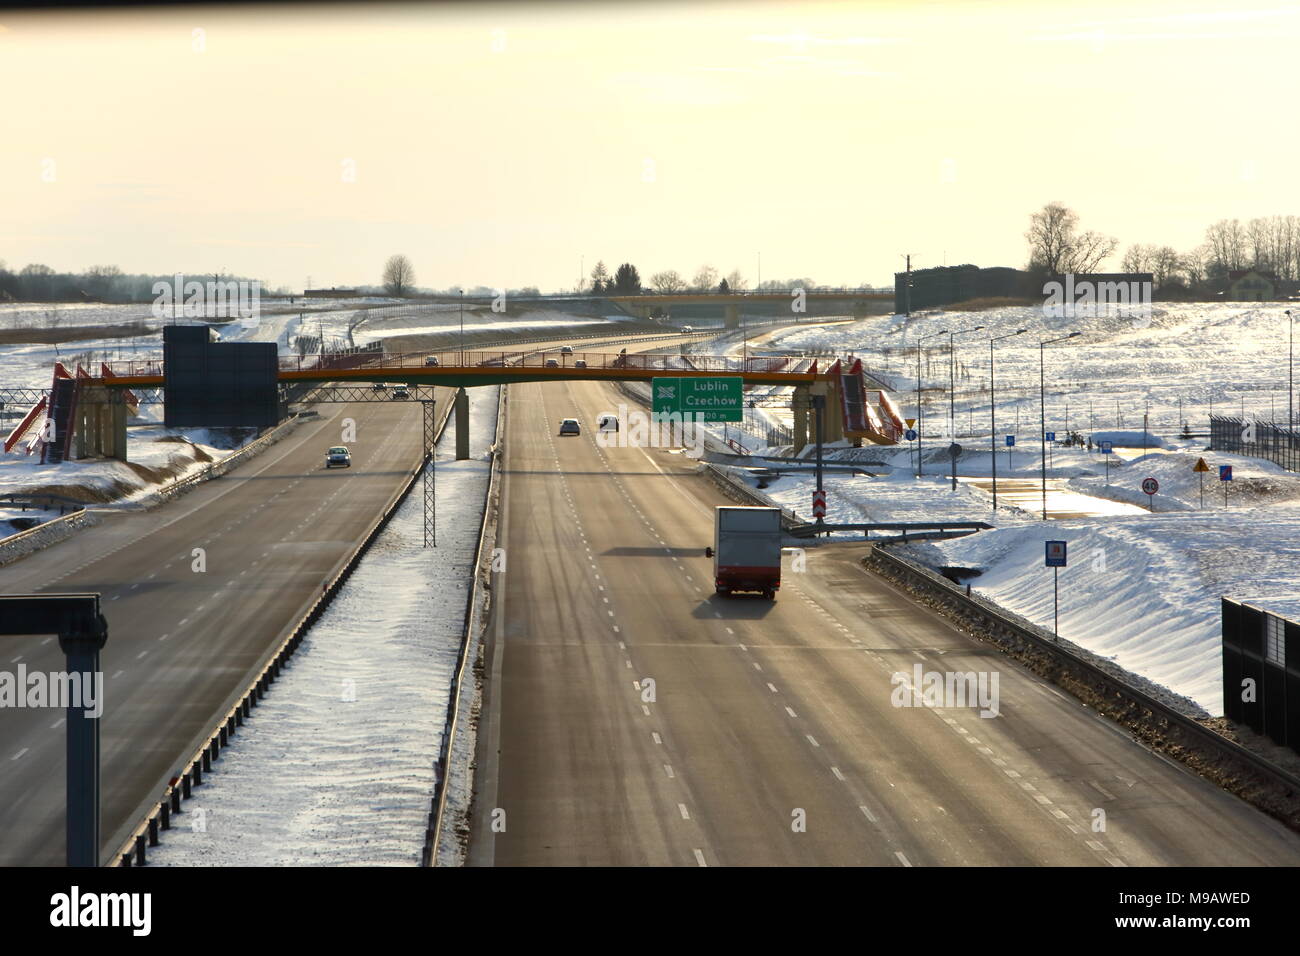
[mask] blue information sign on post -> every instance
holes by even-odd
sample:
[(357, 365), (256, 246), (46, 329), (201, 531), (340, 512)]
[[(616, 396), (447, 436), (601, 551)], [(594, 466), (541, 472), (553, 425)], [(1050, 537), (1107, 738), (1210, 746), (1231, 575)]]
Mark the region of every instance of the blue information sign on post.
[(1053, 569), (1054, 579), (1054, 637), (1059, 637), (1059, 568), (1066, 566), (1067, 542), (1062, 540), (1047, 540), (1045, 544), (1045, 556), (1046, 566)]
[(1046, 441), (1053, 442), (1057, 439), (1054, 431), (1048, 431), (1045, 435)]
[(917, 431), (913, 429), (909, 428), (904, 432), (904, 436), (906, 440), (910, 441), (914, 441), (917, 439), (918, 435)]
[(1014, 447), (1015, 443), (1015, 435), (1005, 435), (1005, 442), (1007, 447)]
[(1232, 465), (1219, 465), (1220, 481), (1232, 481)]
[(1110, 454), (1112, 451), (1112, 441), (1104, 440), (1099, 443), (1103, 454)]

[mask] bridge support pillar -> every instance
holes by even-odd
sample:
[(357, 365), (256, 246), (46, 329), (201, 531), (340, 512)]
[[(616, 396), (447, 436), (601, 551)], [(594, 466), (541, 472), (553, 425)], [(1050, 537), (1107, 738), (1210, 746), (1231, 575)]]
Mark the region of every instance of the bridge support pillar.
[(793, 425), (793, 442), (795, 454), (799, 454), (809, 443), (809, 412), (811, 404), (811, 395), (809, 386), (803, 385), (795, 387), (792, 397)]
[(836, 378), (832, 378), (826, 385), (827, 402), (824, 417), (824, 442), (831, 442), (844, 439), (843, 406), (841, 396), (841, 382)]
[(739, 328), (740, 324), (740, 304), (724, 304), (724, 324), (726, 328)]
[(470, 457), (469, 448), (469, 434), (470, 430), (469, 415), (469, 405), (468, 394), (462, 385), (457, 391), (454, 401), (454, 408), (456, 435), (456, 460), (466, 460)]
[(127, 461), (127, 440), (126, 429), (127, 411), (124, 398), (118, 391), (112, 389), (107, 402), (97, 403), (99, 443), (103, 455), (123, 462)]

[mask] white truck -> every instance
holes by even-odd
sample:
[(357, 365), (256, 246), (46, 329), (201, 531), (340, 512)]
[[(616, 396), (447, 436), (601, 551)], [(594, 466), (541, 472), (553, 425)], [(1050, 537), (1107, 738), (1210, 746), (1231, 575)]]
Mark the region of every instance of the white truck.
[(777, 508), (762, 507), (719, 506), (715, 513), (715, 545), (704, 552), (714, 559), (715, 591), (721, 595), (728, 596), (737, 591), (759, 592), (768, 600), (772, 600), (780, 586), (782, 545), (781, 511)]

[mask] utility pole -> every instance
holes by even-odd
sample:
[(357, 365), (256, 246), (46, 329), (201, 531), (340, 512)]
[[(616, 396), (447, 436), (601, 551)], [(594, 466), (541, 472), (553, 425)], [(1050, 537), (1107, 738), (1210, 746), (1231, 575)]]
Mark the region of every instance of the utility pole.
[(904, 296), (905, 306), (905, 315), (910, 319), (911, 308), (910, 301), (911, 282), (910, 277), (910, 254), (905, 254), (905, 259), (906, 263)]

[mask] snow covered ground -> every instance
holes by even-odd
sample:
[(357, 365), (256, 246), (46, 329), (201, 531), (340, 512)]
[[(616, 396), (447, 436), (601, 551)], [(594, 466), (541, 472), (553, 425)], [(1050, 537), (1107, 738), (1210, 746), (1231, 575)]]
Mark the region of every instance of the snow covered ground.
[[(948, 358), (937, 352), (923, 383), (927, 396), (926, 477), (917, 480), (914, 447), (834, 449), (826, 457), (884, 461), (878, 477), (827, 475), (828, 521), (985, 520), (997, 526), (966, 538), (907, 546), (907, 552), (929, 564), (975, 569), (971, 589), (1044, 626), (1052, 626), (1052, 575), (1044, 565), (1044, 540), (1069, 541), (1069, 566), (1060, 573), (1061, 635), (1221, 714), (1220, 598), (1225, 595), (1300, 620), (1300, 589), (1294, 585), (1300, 562), (1300, 478), (1264, 460), (1206, 450), (1205, 438), (1180, 439), (1179, 404), (1194, 433), (1208, 430), (1208, 414), (1241, 414), (1286, 420), (1287, 411), (1285, 304), (1214, 303), (1155, 307), (1151, 320), (1114, 317), (1071, 320), (1045, 318), (1038, 309), (1018, 308), (975, 313), (877, 317), (849, 324), (776, 333), (771, 351), (809, 350), (861, 356), (868, 372), (897, 381), (896, 399), (907, 417), (914, 417), (916, 336), (983, 325), (985, 331), (958, 339), (958, 361), (967, 363), (965, 381), (958, 372), (955, 440), (964, 447), (957, 474), (974, 479), (951, 489), (947, 454)], [(1086, 335), (1046, 349), (1047, 426), (1062, 437), (1069, 428), (1117, 442), (1108, 469), (1103, 455), (1080, 448), (1052, 447), (1049, 477), (1062, 496), (1049, 499), (1049, 510), (1127, 511), (1043, 521), (1039, 512), (1039, 341), (1078, 329)], [(996, 344), (999, 510), (993, 513), (987, 478), (990, 474), (987, 334), (999, 335), (1022, 328), (1030, 330)], [(773, 480), (765, 493), (808, 518), (814, 478), (799, 474)], [(765, 452), (761, 426), (726, 429), (752, 452)], [(1233, 465), (1226, 506), (1217, 466)], [(1152, 500), (1140, 490), (1143, 478), (1155, 477), (1161, 488)], [(1002, 434), (1019, 436), (1009, 462)], [(1203, 476), (1192, 469), (1202, 456), (1212, 470)], [(1145, 453), (1142, 415), (1149, 414)]]
[[(495, 440), (498, 387), (471, 388), (471, 460), (454, 462), (454, 419), (440, 442), (436, 476), (438, 548), (423, 549), (423, 499), (418, 488), (409, 496), (320, 621), (313, 628), (269, 694), (231, 742), (150, 859), (151, 866), (418, 865), (432, 796), (433, 765), (440, 748), (450, 680), (454, 671), (490, 469), (488, 450)], [(470, 722), (462, 721), (460, 730), (472, 748)]]

